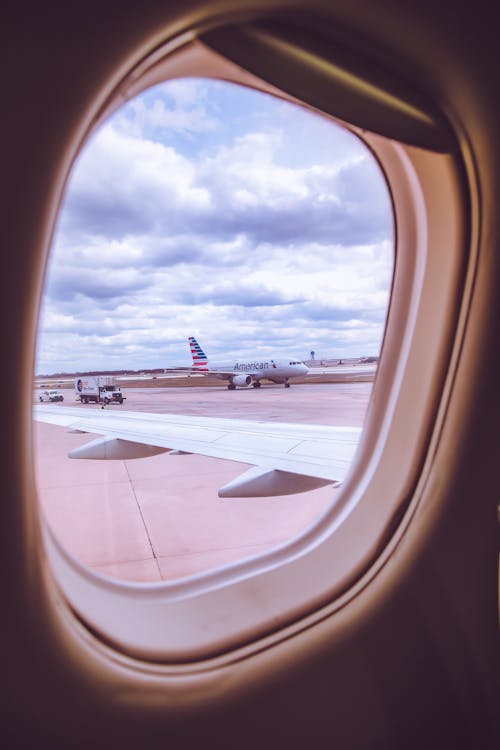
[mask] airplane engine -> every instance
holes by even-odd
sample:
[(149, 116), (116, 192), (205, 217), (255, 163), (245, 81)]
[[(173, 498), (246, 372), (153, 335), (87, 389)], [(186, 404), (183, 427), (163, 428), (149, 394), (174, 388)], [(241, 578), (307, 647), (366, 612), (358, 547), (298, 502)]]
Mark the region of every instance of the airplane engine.
[(240, 387), (247, 387), (251, 385), (252, 381), (252, 375), (241, 375), (237, 375), (232, 378), (232, 385)]

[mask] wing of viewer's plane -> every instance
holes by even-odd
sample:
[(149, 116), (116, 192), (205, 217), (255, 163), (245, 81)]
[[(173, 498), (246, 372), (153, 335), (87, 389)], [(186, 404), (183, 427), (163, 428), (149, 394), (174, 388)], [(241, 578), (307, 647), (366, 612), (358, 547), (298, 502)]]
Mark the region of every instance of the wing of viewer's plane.
[(66, 427), (73, 431), (96, 434), (100, 437), (70, 452), (71, 458), (102, 459), (128, 459), (145, 457), (170, 450), (179, 453), (192, 453), (249, 464), (253, 467), (219, 490), (219, 497), (256, 497), (292, 494), (343, 481), (353, 458), (359, 440), (360, 428), (354, 427), (261, 422), (208, 417), (133, 412), (94, 410), (83, 413), (79, 407), (55, 407), (48, 406), (34, 406), (33, 415), (36, 420)]

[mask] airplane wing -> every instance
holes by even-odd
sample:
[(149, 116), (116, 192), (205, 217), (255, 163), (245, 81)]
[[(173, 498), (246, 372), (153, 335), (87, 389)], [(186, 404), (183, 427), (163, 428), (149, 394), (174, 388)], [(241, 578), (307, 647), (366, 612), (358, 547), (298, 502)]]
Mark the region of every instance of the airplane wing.
[(337, 365), (321, 367), (309, 366), (308, 377), (319, 376), (334, 376), (347, 377), (351, 380), (355, 380), (357, 378), (370, 378), (374, 379), (377, 369), (377, 365), (372, 363), (366, 363), (368, 364), (344, 365)]
[[(231, 378), (238, 374), (238, 373), (233, 370), (206, 369), (202, 369), (198, 367), (188, 366), (183, 367), (164, 368), (167, 373), (192, 374), (223, 378)], [(254, 374), (256, 373), (250, 372), (245, 374)]]
[(219, 490), (219, 497), (257, 497), (292, 494), (331, 484), (336, 485), (342, 482), (353, 459), (359, 440), (361, 428), (285, 423), (274, 423), (207, 417), (122, 411), (114, 413), (108, 410), (42, 405), (35, 405), (33, 409), (33, 418), (38, 421), (63, 426), (72, 431), (96, 434), (100, 437), (70, 452), (71, 458), (104, 459), (127, 459), (144, 457), (167, 451), (178, 453), (191, 453), (248, 464), (253, 467)]

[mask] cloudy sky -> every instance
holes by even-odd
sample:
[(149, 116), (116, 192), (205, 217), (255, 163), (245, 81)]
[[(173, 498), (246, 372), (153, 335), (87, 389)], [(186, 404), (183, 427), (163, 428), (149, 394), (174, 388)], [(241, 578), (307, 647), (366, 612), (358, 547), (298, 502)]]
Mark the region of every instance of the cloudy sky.
[(212, 362), (257, 355), (305, 359), (313, 349), (317, 358), (361, 356), (378, 354), (388, 301), (393, 262), (392, 216), (387, 188), (374, 159), (356, 138), (325, 119), (271, 97), (222, 82), (186, 79), (154, 87), (119, 110), (89, 141), (71, 173), (54, 240), (41, 314), (36, 371), (39, 375), (90, 370), (145, 369), (190, 364), (187, 336), (195, 334)]

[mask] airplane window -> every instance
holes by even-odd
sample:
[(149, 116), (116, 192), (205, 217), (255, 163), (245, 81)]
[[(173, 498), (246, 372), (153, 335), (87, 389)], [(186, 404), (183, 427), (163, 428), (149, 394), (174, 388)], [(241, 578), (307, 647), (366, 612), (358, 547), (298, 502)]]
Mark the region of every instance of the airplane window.
[[(367, 408), (382, 343), (394, 263), (393, 213), (389, 193), (377, 160), (357, 137), (328, 119), (289, 102), (235, 84), (189, 77), (156, 85), (123, 105), (90, 137), (72, 170), (58, 221), (47, 275), (39, 331), (33, 401), (49, 421), (35, 422), (37, 484), (43, 512), (52, 531), (70, 555), (102, 575), (135, 582), (172, 581), (263, 554), (308, 530), (331, 505), (351, 460)], [(293, 474), (300, 450), (288, 446), (290, 422), (312, 430), (300, 443), (313, 451), (314, 429), (339, 428), (344, 447), (350, 441), (340, 473)], [(248, 422), (273, 425), (273, 436), (257, 433), (249, 435)], [(117, 455), (117, 460), (97, 460), (98, 452)], [(143, 432), (137, 433), (142, 414), (150, 415)], [(264, 453), (254, 465), (252, 450)], [(162, 432), (162, 443), (149, 441)], [(83, 448), (96, 439), (97, 448)]]

